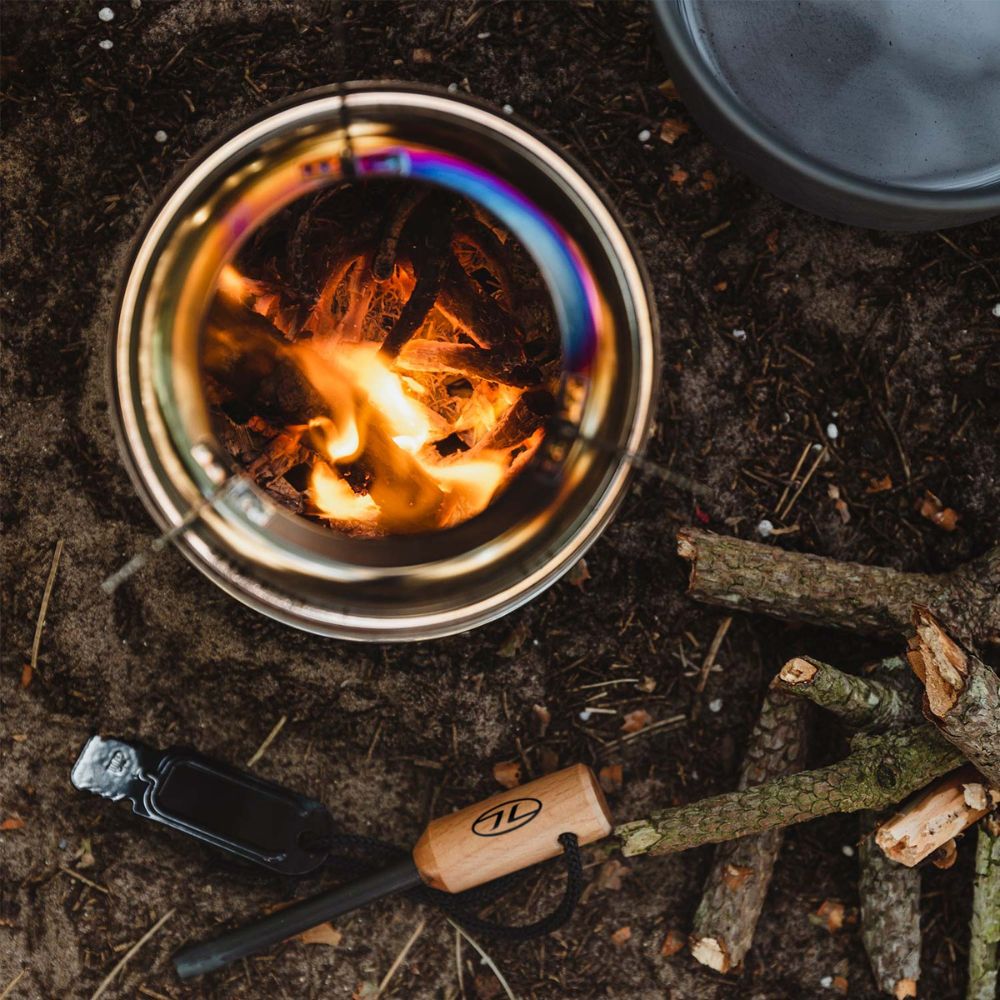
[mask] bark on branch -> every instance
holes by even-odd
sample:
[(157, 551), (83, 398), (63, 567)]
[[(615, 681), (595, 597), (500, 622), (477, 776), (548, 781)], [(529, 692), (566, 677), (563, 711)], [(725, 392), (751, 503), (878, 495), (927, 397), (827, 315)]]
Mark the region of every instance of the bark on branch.
[[(784, 837), (783, 830), (774, 829), (719, 845), (694, 921), (690, 942), (693, 958), (721, 973), (737, 969), (750, 947)], [(749, 742), (738, 788), (743, 789), (801, 770), (805, 755), (805, 703), (774, 690), (766, 697)]]
[(994, 786), (1000, 787), (1000, 677), (973, 654), (959, 646), (925, 607), (916, 607), (913, 611), (914, 635), (910, 638), (908, 657), (911, 667), (925, 688), (924, 715), (940, 729), (943, 735), (962, 751)]
[(964, 761), (962, 755), (927, 724), (906, 730), (873, 736), (856, 736), (850, 754), (839, 762), (817, 770), (807, 771), (739, 791), (715, 796), (696, 803), (657, 811), (650, 818), (624, 824), (615, 829), (625, 857), (646, 853), (663, 854), (758, 833), (834, 813), (886, 808)]
[(913, 725), (920, 721), (919, 693), (914, 685), (909, 692), (905, 686), (877, 678), (868, 678), (847, 674), (828, 664), (810, 657), (796, 657), (786, 663), (772, 683), (772, 687), (810, 700), (841, 718), (852, 728), (867, 731), (876, 731)]
[(927, 605), (959, 635), (978, 641), (1000, 641), (1000, 545), (956, 570), (941, 574), (908, 573), (889, 568), (843, 562), (815, 555), (790, 552), (775, 547), (685, 527), (678, 532), (678, 554), (692, 563), (688, 592), (697, 599), (733, 610), (757, 612), (783, 618), (878, 634), (897, 634), (909, 628), (913, 604)]
[(966, 1000), (995, 1000), (998, 994), (998, 970), (1000, 966), (1000, 812), (980, 822), (978, 837), (973, 895), (973, 911), (970, 925), (969, 978)]
[(920, 974), (920, 901), (921, 879), (919, 871), (899, 864), (891, 860), (876, 846), (873, 828), (877, 819), (874, 813), (864, 812), (861, 819), (862, 831), (859, 853), (859, 891), (861, 903), (861, 934), (877, 985), (884, 992), (899, 999), (917, 996), (916, 984)]

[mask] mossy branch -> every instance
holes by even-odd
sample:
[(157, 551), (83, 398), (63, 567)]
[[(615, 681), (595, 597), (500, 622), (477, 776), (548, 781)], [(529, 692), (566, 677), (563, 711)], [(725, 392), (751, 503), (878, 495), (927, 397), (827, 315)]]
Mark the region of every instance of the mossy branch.
[(820, 769), (802, 772), (746, 789), (655, 812), (649, 818), (623, 824), (616, 829), (624, 856), (670, 853), (783, 827), (834, 813), (884, 809), (963, 762), (962, 754), (926, 724), (911, 729), (872, 736), (856, 736), (850, 754), (843, 760)]

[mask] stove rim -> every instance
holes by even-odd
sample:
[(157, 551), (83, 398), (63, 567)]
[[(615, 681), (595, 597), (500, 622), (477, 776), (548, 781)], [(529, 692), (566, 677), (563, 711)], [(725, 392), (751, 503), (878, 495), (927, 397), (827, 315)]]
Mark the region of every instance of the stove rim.
[[(120, 452), (135, 487), (155, 522), (163, 529), (173, 528), (186, 512), (174, 503), (163, 506), (163, 484), (149, 460), (159, 458), (155, 448), (138, 450), (130, 432), (150, 446), (136, 426), (135, 413), (143, 410), (133, 380), (122, 377), (122, 369), (131, 376), (131, 330), (136, 322), (134, 309), (125, 315), (125, 301), (130, 289), (150, 282), (150, 260), (136, 279), (136, 266), (147, 245), (155, 259), (159, 239), (150, 239), (167, 206), (192, 177), (208, 177), (210, 158), (258, 126), (272, 123), (287, 111), (316, 109), (317, 102), (328, 102), (330, 108), (367, 101), (375, 109), (390, 97), (419, 106), (421, 100), (436, 102), (444, 115), (478, 113), (488, 126), (499, 124), (511, 135), (522, 136), (545, 151), (563, 184), (568, 181), (572, 195), (583, 200), (612, 248), (604, 251), (618, 271), (615, 291), (627, 316), (627, 333), (635, 354), (636, 377), (628, 382), (636, 403), (628, 425), (627, 452), (641, 449), (652, 428), (659, 376), (659, 323), (646, 266), (612, 203), (576, 159), (530, 125), (500, 112), (487, 102), (434, 87), (404, 83), (359, 83), (308, 90), (267, 107), (241, 121), (197, 152), (173, 179), (150, 210), (131, 247), (120, 288), (110, 355), (110, 380), (113, 419)], [(210, 545), (195, 527), (175, 540), (182, 554), (221, 589), (244, 604), (276, 620), (319, 635), (358, 640), (419, 640), (463, 632), (503, 616), (536, 597), (569, 570), (603, 533), (625, 495), (632, 462), (622, 454), (611, 465), (592, 504), (583, 510), (569, 536), (541, 552), (532, 552), (537, 565), (514, 586), (508, 586), (476, 601), (436, 611), (366, 613), (336, 605), (321, 606), (242, 568), (217, 534)], [(123, 387), (127, 387), (133, 420), (123, 411)], [(262, 567), (250, 562), (251, 571)], [(158, 496), (150, 485), (161, 488)]]

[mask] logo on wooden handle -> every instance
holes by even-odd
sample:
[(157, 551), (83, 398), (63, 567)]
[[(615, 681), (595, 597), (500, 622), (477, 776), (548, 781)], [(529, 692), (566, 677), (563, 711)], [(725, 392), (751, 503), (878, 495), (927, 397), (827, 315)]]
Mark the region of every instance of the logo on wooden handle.
[(536, 817), (542, 809), (542, 802), (535, 798), (526, 797), (507, 801), (490, 808), (479, 816), (473, 823), (471, 829), (474, 834), (485, 837), (498, 836), (512, 832), (523, 827)]

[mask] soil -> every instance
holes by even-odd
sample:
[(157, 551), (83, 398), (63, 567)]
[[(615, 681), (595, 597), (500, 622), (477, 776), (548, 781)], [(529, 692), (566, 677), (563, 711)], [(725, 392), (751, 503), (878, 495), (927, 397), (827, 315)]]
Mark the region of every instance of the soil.
[[(425, 925), (382, 996), (495, 998), (498, 982), (441, 917), (406, 902), (385, 902), (339, 921), (339, 946), (292, 944), (189, 987), (175, 979), (169, 954), (223, 920), (243, 920), (295, 892), (295, 885), (228, 866), (191, 842), (69, 786), (69, 768), (90, 733), (133, 736), (159, 746), (188, 743), (225, 760), (245, 763), (282, 716), (287, 723), (253, 770), (327, 802), (344, 829), (410, 844), (429, 818), (496, 791), (493, 764), (523, 756), (536, 774), (546, 761), (622, 764), (624, 784), (611, 803), (621, 820), (732, 787), (764, 685), (786, 655), (813, 652), (851, 667), (900, 647), (743, 616), (733, 621), (703, 696), (686, 664), (699, 664), (723, 616), (685, 597), (685, 569), (674, 553), (674, 528), (691, 520), (750, 538), (762, 517), (796, 529), (773, 543), (848, 559), (932, 571), (952, 568), (991, 545), (1000, 527), (998, 460), (1000, 229), (995, 223), (920, 235), (880, 235), (825, 222), (777, 201), (739, 174), (659, 86), (668, 79), (643, 6), (548, 3), (346, 4), (346, 77), (411, 79), (468, 89), (544, 129), (583, 160), (623, 213), (649, 265), (661, 319), (664, 375), (651, 456), (705, 487), (696, 495), (640, 476), (615, 521), (575, 574), (517, 613), (468, 635), (408, 646), (358, 646), (299, 634), (238, 606), (170, 550), (107, 600), (97, 584), (155, 535), (117, 456), (104, 375), (115, 293), (129, 241), (161, 186), (207, 139), (265, 103), (336, 78), (338, 4), (114, 3), (111, 23), (98, 19), (99, 3), (7, 4), (3, 55), (5, 236), (2, 460), (5, 486), (2, 817), (23, 820), (2, 832), (0, 990), (24, 969), (11, 997), (89, 997), (130, 945), (171, 908), (174, 914), (114, 980), (105, 997), (370, 997), (422, 920)], [(570, 925), (528, 945), (482, 942), (518, 997), (827, 998), (826, 977), (846, 976), (852, 998), (877, 997), (855, 923), (833, 934), (808, 919), (825, 898), (857, 907), (856, 819), (838, 816), (790, 830), (752, 950), (739, 977), (720, 978), (681, 953), (660, 955), (668, 930), (688, 931), (712, 851), (630, 861), (618, 880), (607, 867)], [(962, 843), (955, 868), (925, 873), (922, 996), (957, 998), (964, 982), (971, 844)], [(819, 442), (831, 451), (784, 523), (773, 511), (803, 447)], [(521, 922), (552, 907), (560, 885), (552, 868), (534, 874), (501, 912)], [(616, 746), (624, 712), (643, 707), (658, 719), (693, 712), (698, 718)], [(33, 677), (25, 673), (53, 549), (65, 541)], [(652, 677), (652, 692), (619, 684), (583, 722), (588, 682)], [(917, 512), (926, 489), (959, 513), (958, 529), (948, 533)], [(844, 751), (837, 728), (816, 720), (810, 757), (818, 763)], [(671, 144), (658, 138), (663, 119), (691, 126)], [(535, 703), (552, 713), (545, 737), (533, 729)]]

